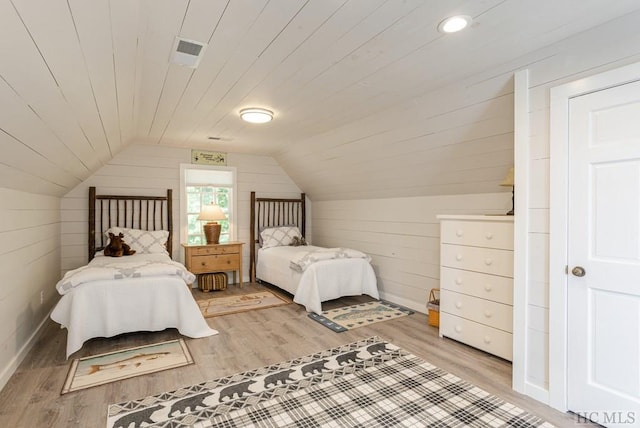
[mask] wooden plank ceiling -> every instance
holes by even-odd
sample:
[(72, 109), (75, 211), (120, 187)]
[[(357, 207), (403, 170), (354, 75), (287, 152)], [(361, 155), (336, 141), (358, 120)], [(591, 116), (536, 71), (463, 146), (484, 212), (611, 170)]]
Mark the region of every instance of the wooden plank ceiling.
[[(534, 0), (138, 0), (0, 0), (0, 186), (36, 193), (64, 195), (131, 142), (268, 155), (275, 157), (304, 191), (319, 199), (492, 192), (500, 190), (497, 184), (513, 161), (512, 72), (527, 65), (517, 60), (582, 31), (640, 8), (636, 0)], [(169, 63), (176, 36), (208, 43), (197, 70)], [(475, 17), (471, 29), (455, 35), (441, 35), (436, 28), (442, 18), (459, 13)], [(250, 125), (239, 120), (239, 109), (257, 106), (275, 111), (275, 121), (265, 125)]]

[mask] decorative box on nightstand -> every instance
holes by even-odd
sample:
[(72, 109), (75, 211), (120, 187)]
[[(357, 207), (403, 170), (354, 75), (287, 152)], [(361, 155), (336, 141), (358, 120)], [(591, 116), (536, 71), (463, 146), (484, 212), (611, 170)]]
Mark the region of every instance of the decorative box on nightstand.
[(437, 217), (441, 220), (440, 335), (448, 337), (475, 347), (508, 360), (512, 361), (513, 303), (513, 216), (486, 216), (442, 215)]
[(182, 244), (185, 252), (185, 266), (191, 272), (197, 275), (219, 272), (234, 271), (234, 282), (236, 282), (236, 271), (238, 274), (238, 284), (242, 287), (242, 242), (230, 242), (228, 243), (206, 245), (194, 245)]

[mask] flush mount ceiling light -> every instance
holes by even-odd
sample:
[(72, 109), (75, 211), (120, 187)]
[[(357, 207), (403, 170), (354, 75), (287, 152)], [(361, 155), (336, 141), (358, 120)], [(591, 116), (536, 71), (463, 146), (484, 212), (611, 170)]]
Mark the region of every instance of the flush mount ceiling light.
[(240, 115), (243, 120), (252, 123), (265, 123), (270, 122), (273, 118), (273, 112), (269, 110), (261, 108), (248, 108), (240, 110)]
[(442, 20), (438, 26), (438, 30), (442, 33), (452, 33), (460, 31), (464, 29), (470, 25), (472, 21), (472, 17), (465, 15), (456, 15)]

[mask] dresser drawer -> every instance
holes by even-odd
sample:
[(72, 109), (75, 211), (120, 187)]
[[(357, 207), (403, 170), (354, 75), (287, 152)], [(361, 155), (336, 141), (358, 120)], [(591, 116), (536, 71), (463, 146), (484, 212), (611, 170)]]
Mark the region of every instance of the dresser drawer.
[(202, 255), (231, 254), (236, 254), (240, 253), (241, 249), (241, 245), (226, 245), (222, 246), (202, 246), (191, 248), (190, 251), (191, 255), (195, 256)]
[(513, 329), (513, 323), (512, 306), (458, 293), (448, 290), (441, 290), (440, 297), (440, 311), (467, 319), (511, 333)]
[(513, 277), (513, 251), (505, 250), (461, 246), (448, 244), (441, 245), (441, 265), (448, 267), (509, 277)]
[(440, 334), (450, 338), (467, 344), (510, 361), (513, 355), (512, 334), (453, 315), (441, 312), (440, 315)]
[(442, 266), (441, 271), (440, 288), (486, 299), (509, 305), (513, 304), (513, 278), (487, 274), (468, 271), (460, 269), (455, 269)]
[(238, 255), (232, 255), (220, 255), (198, 256), (192, 256), (189, 268), (193, 274), (225, 271), (238, 269), (239, 259)]
[(511, 250), (513, 249), (513, 225), (510, 221), (509, 223), (485, 221), (487, 222), (456, 220), (446, 220), (442, 222), (441, 233), (441, 242), (452, 244)]

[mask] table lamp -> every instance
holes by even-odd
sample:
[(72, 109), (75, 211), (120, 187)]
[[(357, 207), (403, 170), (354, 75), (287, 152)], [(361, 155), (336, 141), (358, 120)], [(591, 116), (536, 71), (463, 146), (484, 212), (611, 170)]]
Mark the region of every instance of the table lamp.
[(206, 239), (208, 245), (214, 244), (218, 244), (221, 231), (221, 226), (217, 221), (226, 219), (226, 216), (220, 207), (216, 204), (204, 205), (198, 217), (198, 220), (208, 222), (203, 225), (203, 229)]
[(514, 198), (515, 190), (514, 171), (514, 167), (511, 167), (507, 174), (505, 178), (500, 184), (500, 186), (508, 186), (512, 187), (512, 208), (508, 213), (507, 211), (506, 215), (514, 215)]

